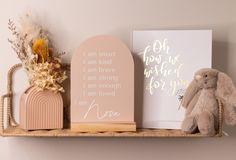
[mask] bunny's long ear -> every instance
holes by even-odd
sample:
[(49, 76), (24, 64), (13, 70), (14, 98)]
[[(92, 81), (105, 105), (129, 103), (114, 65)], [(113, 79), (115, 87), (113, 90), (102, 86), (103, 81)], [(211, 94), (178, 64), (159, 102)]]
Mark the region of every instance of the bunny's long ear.
[(224, 106), (224, 113), (223, 111), (224, 117), (223, 115), (224, 119), (224, 122), (229, 125), (235, 125), (236, 123), (236, 114), (233, 106), (227, 103), (224, 103), (223, 108)]
[(232, 80), (229, 76), (224, 73), (220, 72), (218, 74), (217, 88), (216, 92), (216, 96), (224, 103), (226, 103), (226, 102), (234, 106), (236, 106), (236, 90)]
[(183, 97), (181, 104), (184, 108), (188, 108), (187, 107), (195, 95), (199, 90), (200, 88), (198, 86), (196, 81), (194, 80), (192, 80), (192, 81), (189, 85)]
[(236, 90), (232, 80), (229, 76), (224, 73), (220, 72), (218, 74), (217, 88), (216, 91), (216, 97), (223, 103), (224, 111), (224, 118), (226, 123), (230, 125), (232, 125), (236, 124), (236, 115), (235, 111), (233, 107), (236, 106)]

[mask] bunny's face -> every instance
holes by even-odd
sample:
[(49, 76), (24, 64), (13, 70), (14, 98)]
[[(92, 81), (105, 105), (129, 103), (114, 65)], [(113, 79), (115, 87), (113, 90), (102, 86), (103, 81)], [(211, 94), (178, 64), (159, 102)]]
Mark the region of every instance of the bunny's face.
[(198, 87), (203, 88), (216, 88), (217, 85), (218, 71), (214, 69), (205, 68), (200, 70), (195, 73), (194, 79), (196, 82), (198, 86)]

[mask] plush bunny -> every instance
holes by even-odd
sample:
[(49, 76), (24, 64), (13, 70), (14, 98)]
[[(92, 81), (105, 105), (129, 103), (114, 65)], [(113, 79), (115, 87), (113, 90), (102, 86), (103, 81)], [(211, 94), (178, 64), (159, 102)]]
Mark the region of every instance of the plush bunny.
[(236, 105), (236, 90), (232, 80), (224, 73), (220, 72), (216, 69), (204, 68), (196, 72), (193, 80), (188, 87), (183, 97), (182, 102), (182, 106), (186, 109), (185, 118), (182, 123), (182, 131), (189, 133), (194, 133), (198, 131), (203, 135), (212, 136), (216, 134), (216, 132), (219, 128), (219, 118), (217, 98), (223, 103), (223, 111), (224, 109), (223, 116), (224, 120), (228, 125), (232, 125), (236, 124), (236, 114), (234, 108)]

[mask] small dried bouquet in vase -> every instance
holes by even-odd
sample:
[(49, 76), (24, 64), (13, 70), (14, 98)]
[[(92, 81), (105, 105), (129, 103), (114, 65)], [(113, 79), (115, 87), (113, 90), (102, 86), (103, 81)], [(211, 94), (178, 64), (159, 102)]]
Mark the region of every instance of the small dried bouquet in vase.
[(9, 39), (13, 49), (16, 53), (18, 57), (22, 62), (23, 65), (27, 72), (29, 79), (30, 84), (36, 86), (42, 90), (50, 90), (56, 92), (60, 91), (61, 92), (65, 92), (61, 85), (63, 81), (67, 78), (66, 73), (62, 66), (61, 61), (61, 57), (65, 52), (60, 53), (56, 51), (53, 47), (52, 42), (50, 41), (48, 32), (39, 25), (32, 20), (28, 14), (20, 19), (21, 28), (17, 28), (13, 21), (9, 20), (8, 27), (12, 33), (15, 39), (13, 40)]
[(22, 94), (20, 104), (20, 127), (26, 130), (47, 129), (59, 129), (63, 127), (63, 101), (60, 92), (65, 92), (62, 86), (62, 82), (67, 78), (66, 73), (62, 66), (61, 57), (64, 53), (60, 53), (55, 50), (49, 37), (48, 32), (35, 22), (27, 15), (20, 19), (21, 28), (17, 28), (13, 21), (9, 20), (8, 27), (11, 32), (12, 32), (14, 39), (9, 41), (13, 49), (22, 63), (27, 72), (29, 80), (31, 86)]

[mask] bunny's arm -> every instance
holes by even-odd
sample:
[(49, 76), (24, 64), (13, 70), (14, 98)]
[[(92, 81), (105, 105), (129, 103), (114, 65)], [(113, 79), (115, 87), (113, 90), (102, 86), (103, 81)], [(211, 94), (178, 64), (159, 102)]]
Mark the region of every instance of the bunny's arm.
[[(183, 99), (181, 103), (184, 108), (189, 108), (187, 107), (191, 106), (193, 107), (196, 103), (199, 96), (196, 96), (196, 95), (200, 89), (199, 88), (197, 85), (196, 81), (194, 79), (189, 85), (183, 97)], [(191, 101), (191, 105), (189, 105), (190, 103)]]
[(191, 114), (193, 109), (195, 106), (200, 96), (201, 91), (198, 91), (191, 100), (187, 107), (185, 107), (186, 109), (185, 115), (187, 116)]

